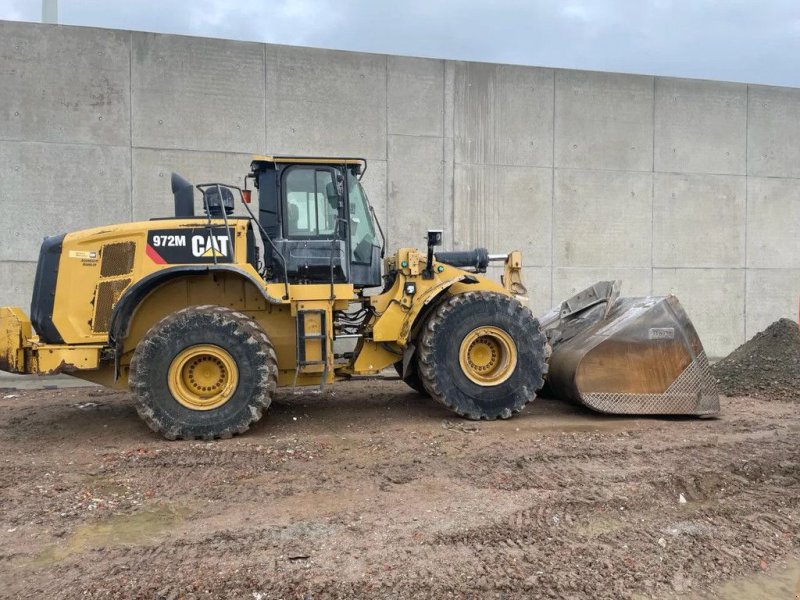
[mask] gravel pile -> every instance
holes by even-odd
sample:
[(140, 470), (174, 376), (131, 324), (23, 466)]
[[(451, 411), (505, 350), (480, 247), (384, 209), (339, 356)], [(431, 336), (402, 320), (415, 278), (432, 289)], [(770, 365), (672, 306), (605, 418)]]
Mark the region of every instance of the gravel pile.
[(788, 319), (780, 319), (735, 350), (728, 356), (711, 367), (712, 371), (719, 383), (721, 393), (730, 396), (750, 396), (768, 399), (776, 399), (800, 401), (800, 330), (797, 323)]

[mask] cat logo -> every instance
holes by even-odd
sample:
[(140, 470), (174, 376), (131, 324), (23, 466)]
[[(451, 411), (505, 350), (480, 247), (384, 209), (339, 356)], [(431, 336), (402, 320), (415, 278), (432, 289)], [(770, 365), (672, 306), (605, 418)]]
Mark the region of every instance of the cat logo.
[(234, 261), (236, 239), (230, 229), (222, 227), (196, 227), (188, 230), (184, 228), (155, 230), (148, 233), (148, 240), (146, 248), (146, 254), (153, 263), (161, 265), (166, 264), (198, 264), (223, 262), (228, 263)]
[(196, 257), (228, 257), (229, 246), (228, 241), (230, 236), (224, 235), (210, 235), (206, 236), (200, 235), (193, 235), (191, 242), (192, 253)]

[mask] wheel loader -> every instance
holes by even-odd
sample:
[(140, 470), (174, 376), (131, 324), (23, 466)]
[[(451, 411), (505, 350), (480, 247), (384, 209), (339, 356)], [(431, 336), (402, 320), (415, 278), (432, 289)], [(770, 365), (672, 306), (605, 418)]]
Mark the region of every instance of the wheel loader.
[[(17, 307), (0, 307), (0, 369), (13, 373), (66, 374), (133, 393), (139, 415), (152, 429), (169, 439), (214, 439), (242, 433), (261, 418), (279, 387), (325, 386), (342, 379), (375, 374), (392, 367), (413, 388), (469, 419), (509, 418), (532, 401), (546, 380), (549, 353), (554, 392), (607, 412), (712, 414), (718, 410), (699, 339), (675, 299), (651, 299), (619, 309), (615, 288), (592, 288), (554, 309), (541, 324), (524, 304), (521, 253), (491, 254), (486, 250), (440, 252), (442, 231), (427, 231), (427, 249), (402, 248), (384, 257), (385, 238), (360, 182), (368, 166), (365, 159), (255, 156), (242, 187), (220, 183), (193, 185), (175, 173), (171, 179), (175, 214), (142, 222), (112, 225), (45, 238), (40, 251), (29, 318)], [(500, 283), (485, 275), (491, 261), (503, 262)], [(202, 196), (202, 214), (195, 214), (195, 190)], [(249, 205), (254, 189), (258, 191), (257, 216)], [(237, 200), (245, 216), (233, 215)]]

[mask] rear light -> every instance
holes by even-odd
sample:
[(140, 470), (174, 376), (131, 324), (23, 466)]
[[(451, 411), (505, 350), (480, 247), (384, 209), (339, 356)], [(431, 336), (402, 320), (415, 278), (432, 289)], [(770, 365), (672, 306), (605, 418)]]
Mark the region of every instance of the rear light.
[(242, 190), (242, 196), (243, 202), (248, 204), (251, 203), (251, 190)]

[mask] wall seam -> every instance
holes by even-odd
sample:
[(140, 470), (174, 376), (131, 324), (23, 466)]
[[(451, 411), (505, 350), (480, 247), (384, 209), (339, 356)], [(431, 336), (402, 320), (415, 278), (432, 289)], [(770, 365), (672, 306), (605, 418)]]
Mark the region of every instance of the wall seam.
[[(446, 141), (445, 133), (446, 107), (446, 65), (445, 61), (441, 61), (442, 71), (442, 103), (441, 118), (442, 124), (441, 153), (442, 169), (441, 202), (441, 221), (443, 230), (448, 229), (446, 219), (447, 215), (446, 189), (445, 181), (446, 155), (445, 147)], [(444, 239), (450, 238), (448, 247), (452, 249), (453, 228), (450, 228), (449, 235)]]
[[(445, 141), (445, 128), (444, 124), (446, 113), (444, 105), (445, 103), (445, 79), (447, 76), (444, 61), (442, 61), (442, 155), (442, 192), (441, 196), (442, 206), (442, 230), (447, 232), (447, 211), (445, 199), (444, 200), (445, 190), (444, 179), (446, 175), (445, 170), (445, 164), (446, 166), (444, 146), (446, 142)], [(451, 228), (450, 233), (450, 237), (453, 238), (453, 231)], [(447, 243), (442, 240), (444, 243), (446, 249), (447, 247)], [(444, 237), (444, 233), (442, 233), (442, 237)]]
[[(437, 139), (444, 136), (443, 135), (415, 134), (395, 133), (390, 134), (397, 137), (407, 137), (429, 139)], [(443, 126), (444, 124), (444, 114), (442, 118)]]
[(455, 169), (456, 165), (456, 156), (455, 152), (456, 148), (455, 140), (456, 134), (455, 130), (456, 112), (456, 71), (455, 62), (452, 61), (445, 61), (445, 85), (447, 85), (447, 79), (448, 73), (447, 68), (448, 62), (452, 65), (451, 69), (452, 73), (452, 80), (453, 84), (452, 88), (451, 125), (451, 154), (452, 166), (450, 175), (451, 179), (451, 183), (450, 194), (451, 192), (450, 204), (451, 208), (450, 213), (451, 235), (453, 239), (451, 249), (456, 249), (455, 239), (456, 207)]
[[(667, 265), (654, 268), (661, 270), (717, 270), (744, 271), (746, 267), (726, 266), (715, 265), (711, 266), (703, 265), (705, 266), (682, 266)], [(602, 268), (595, 265), (576, 265), (567, 267), (559, 267), (563, 269), (571, 269)], [(648, 270), (647, 266), (622, 266), (617, 268), (635, 270)], [(760, 270), (788, 270), (784, 267), (761, 267)]]
[(750, 85), (748, 84), (746, 88), (745, 123), (745, 168), (744, 231), (744, 279), (743, 302), (743, 324), (744, 340), (748, 340), (747, 315), (748, 272), (748, 259), (749, 207), (749, 118)]
[(260, 44), (264, 49), (264, 150), (265, 152), (269, 150), (269, 125), (267, 105), (267, 44)]
[[(199, 154), (242, 155), (250, 158), (254, 153), (251, 151), (216, 150), (208, 149), (197, 149), (173, 147), (143, 146), (134, 146), (133, 149), (138, 149), (165, 152), (175, 152)], [(365, 157), (371, 160), (381, 160), (379, 159), (373, 159), (369, 157)], [(106, 147), (114, 147), (112, 146), (103, 146)]]
[(386, 166), (385, 189), (386, 213), (386, 232), (385, 245), (387, 249), (391, 248), (390, 242), (391, 236), (392, 225), (390, 217), (390, 203), (391, 201), (389, 192), (390, 188), (390, 179), (391, 167), (389, 157), (389, 55), (384, 55), (385, 67), (385, 127), (385, 150)]
[(654, 255), (655, 237), (654, 233), (655, 215), (655, 163), (656, 131), (656, 86), (657, 78), (653, 76), (653, 93), (652, 116), (652, 159), (651, 164), (652, 168), (651, 177), (651, 229), (650, 252), (650, 293), (654, 294)]
[(134, 215), (134, 184), (133, 161), (133, 151), (134, 147), (133, 132), (133, 80), (132, 76), (133, 46), (134, 42), (133, 37), (133, 32), (129, 32), (129, 39), (130, 43), (129, 48), (129, 171), (129, 184), (130, 190), (129, 208), (130, 220), (133, 221)]
[(556, 128), (556, 69), (553, 69), (553, 89), (551, 147), (551, 185), (550, 246), (550, 305), (554, 305), (554, 293), (555, 249), (554, 244), (556, 223), (555, 214), (555, 150)]

